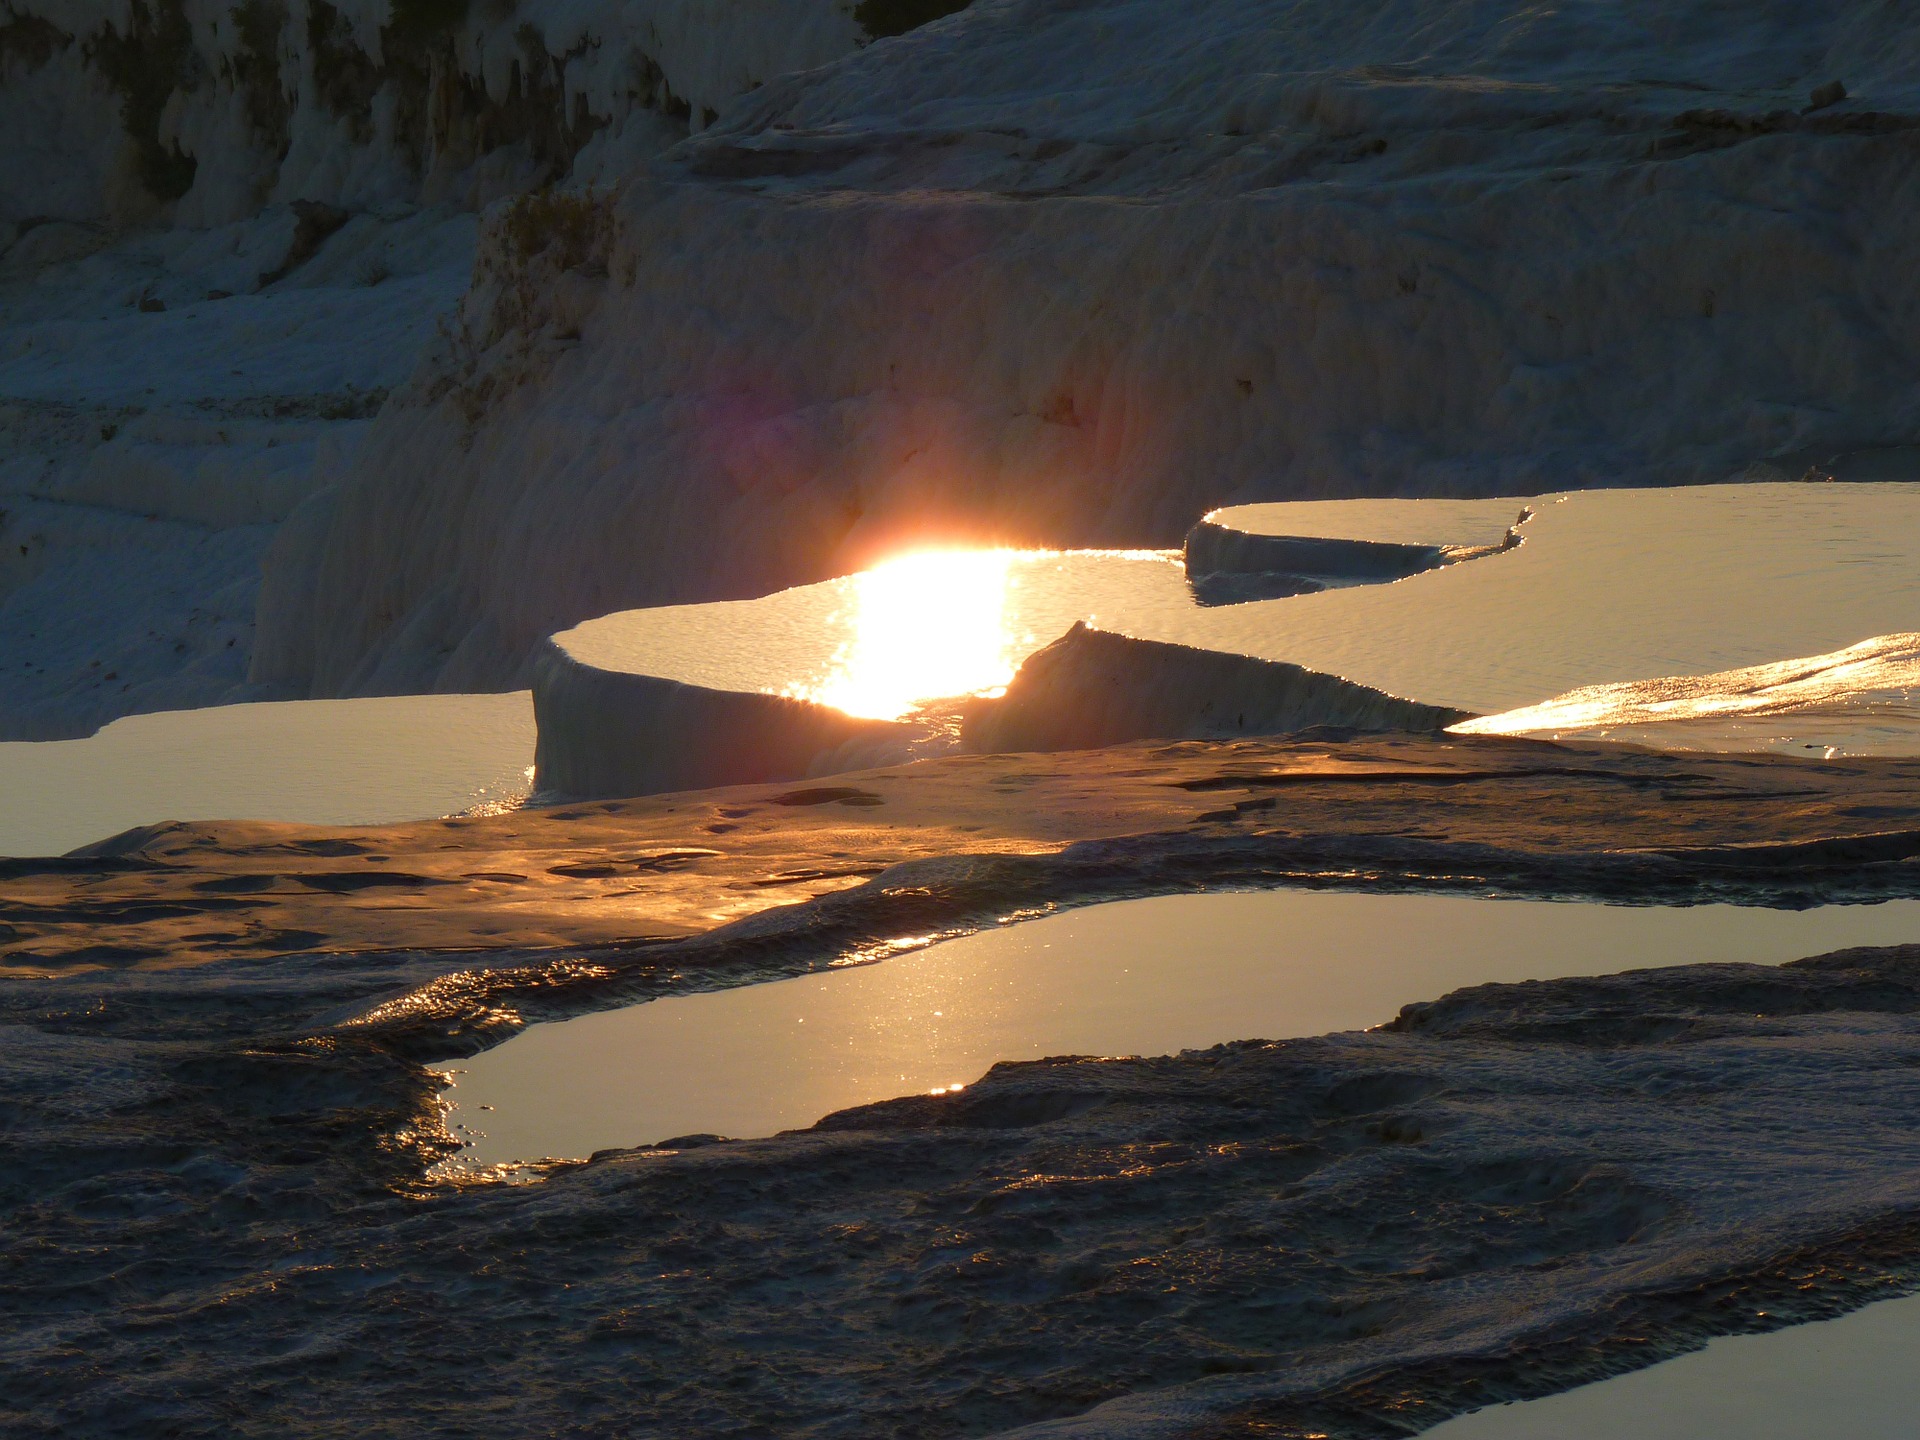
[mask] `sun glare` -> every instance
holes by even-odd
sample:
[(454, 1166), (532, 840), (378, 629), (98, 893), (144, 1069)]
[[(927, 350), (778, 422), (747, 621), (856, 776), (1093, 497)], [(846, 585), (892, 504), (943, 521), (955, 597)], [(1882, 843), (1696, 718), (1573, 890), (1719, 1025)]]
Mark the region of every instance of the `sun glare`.
[(865, 718), (897, 720), (932, 699), (997, 693), (1005, 687), (1017, 667), (1021, 637), (1012, 633), (1008, 597), (1018, 550), (921, 552), (898, 557), (852, 578), (850, 610), (835, 619), (851, 632), (822, 680), (798, 687), (804, 697)]

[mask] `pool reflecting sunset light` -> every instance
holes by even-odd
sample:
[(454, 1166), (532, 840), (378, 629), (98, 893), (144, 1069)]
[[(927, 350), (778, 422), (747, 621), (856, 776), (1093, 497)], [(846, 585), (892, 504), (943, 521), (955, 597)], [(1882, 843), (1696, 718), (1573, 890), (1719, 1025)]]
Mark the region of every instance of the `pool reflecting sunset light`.
[(900, 556), (844, 580), (841, 602), (826, 624), (841, 637), (830, 660), (820, 670), (788, 688), (786, 693), (830, 705), (862, 718), (896, 720), (935, 699), (999, 694), (1027, 654), (1064, 628), (1051, 616), (1041, 630), (1023, 600), (1037, 568), (1057, 568), (1062, 557), (1056, 552), (997, 549), (923, 551)]
[(1003, 689), (1034, 640), (1015, 631), (1008, 591), (1018, 584), (1016, 561), (1041, 558), (1037, 553), (1002, 550), (934, 551), (907, 554), (851, 577), (847, 606), (832, 622), (848, 632), (824, 675), (796, 686), (796, 694), (866, 718), (897, 720), (933, 698), (993, 694)]

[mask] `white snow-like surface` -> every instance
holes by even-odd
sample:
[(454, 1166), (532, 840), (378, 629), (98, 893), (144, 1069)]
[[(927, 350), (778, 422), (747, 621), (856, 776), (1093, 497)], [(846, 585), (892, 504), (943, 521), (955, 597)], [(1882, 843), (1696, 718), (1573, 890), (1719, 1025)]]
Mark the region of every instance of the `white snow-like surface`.
[(122, 313), (98, 320), (66, 320), (10, 327), (0, 340), (0, 392), (14, 399), (116, 407), (243, 402), (259, 395), (330, 396), (390, 387), (405, 379), (436, 319), (452, 307), (467, 283), (463, 268), (369, 286), (290, 289), (274, 295), (243, 295), (193, 302), (160, 314)]
[(297, 223), (289, 210), (207, 232), (147, 232), (34, 269), (0, 259), (0, 678), (0, 737), (76, 736), (123, 714), (274, 695), (247, 682), (260, 563), (274, 527), (350, 465), (385, 392), (407, 379), (424, 344), (467, 285), (475, 229), (472, 216), (427, 211), (385, 223), (364, 215), (348, 221), (284, 279), (260, 284), (288, 259)]
[(517, 692), (494, 695), (447, 695), (229, 705), (128, 717), (82, 740), (0, 743), (0, 855), (56, 855), (137, 826), (172, 820), (247, 819), (329, 824), (367, 824), (432, 817), (521, 802), (530, 791), (534, 736), (530, 696)]
[[(291, 210), (280, 209), (209, 231), (146, 231), (50, 264), (0, 260), (0, 395), (11, 401), (108, 408), (196, 406), (206, 410), (317, 399), (392, 388), (408, 378), (426, 341), (466, 287), (473, 254), (475, 218), (448, 211), (422, 211), (386, 223), (366, 214), (346, 221), (286, 277), (270, 279), (289, 260), (298, 220)], [(138, 309), (142, 299), (163, 306), (158, 312)]]
[(1826, 1440), (1842, 1433), (1850, 1440), (1910, 1440), (1920, 1402), (1920, 1379), (1910, 1361), (1920, 1337), (1920, 1297), (1909, 1296), (1873, 1304), (1835, 1320), (1800, 1325), (1766, 1334), (1714, 1338), (1701, 1350), (1658, 1365), (1539, 1400), (1478, 1410), (1421, 1433), (1434, 1440), (1756, 1440)]
[[(1599, 483), (1796, 477), (1843, 450), (1908, 443), (1919, 430), (1920, 282), (1896, 237), (1920, 196), (1909, 158), (1918, 46), (1899, 12), (1868, 0), (1468, 5), (1439, 0), (1342, 3), (984, 0), (958, 16), (762, 88), (624, 187), (605, 279), (582, 272), (496, 336), (475, 304), (476, 345), (437, 358), (436, 381), (384, 416), (326, 522), (270, 559), (314, 597), (263, 625), (260, 673), (321, 692), (520, 681), (545, 635), (620, 607), (744, 596), (859, 568), (915, 540), (1043, 546), (1173, 546), (1202, 513), (1225, 503), (1359, 494), (1508, 495)], [(1812, 88), (1838, 75), (1851, 98), (1804, 116)]]
[[(272, 667), (250, 684), (251, 617), (265, 535), (233, 532), (283, 522), (307, 497), (352, 477), (369, 418), (406, 378), (470, 282), (477, 208), (549, 181), (611, 188), (743, 93), (782, 73), (822, 65), (864, 40), (850, 0), (593, 0), (463, 7), (460, 20), (420, 35), (388, 0), (235, 7), (219, 0), (152, 6), (121, 0), (18, 0), (4, 9), (8, 38), (0, 69), (0, 544), (59, 577), (50, 587), (0, 588), (0, 650), (33, 678), (0, 701), (0, 735), (71, 735), (130, 711), (307, 693)], [(116, 552), (100, 540), (133, 515), (200, 527), (170, 533), (191, 560), (141, 544)], [(212, 607), (222, 617), (218, 656), (178, 642)], [(192, 169), (184, 194), (150, 194), (155, 160)], [(155, 580), (155, 565), (172, 575), (194, 568), (196, 596)], [(135, 655), (123, 634), (166, 642)], [(234, 562), (218, 575), (203, 562), (217, 550)]]
[(215, 529), (109, 508), (4, 499), (0, 545), (0, 737), (30, 740), (83, 734), (131, 710), (179, 708), (245, 689), (259, 560), (270, 533), (265, 525)]
[(1366, 1028), (1390, 1019), (1407, 1000), (1464, 986), (1603, 972), (1630, 954), (1638, 967), (1727, 960), (1773, 964), (1844, 946), (1904, 943), (1914, 935), (1920, 901), (1782, 911), (1718, 905), (1679, 908), (1286, 890), (1117, 902), (994, 929), (868, 965), (772, 983), (679, 997), (539, 1025), (454, 1067), (449, 1128), (469, 1144), (454, 1163), (475, 1166), (570, 1157), (697, 1132), (751, 1137), (806, 1125), (841, 1108), (971, 1083), (996, 1062), (1059, 1055), (1165, 1054), (1256, 1035), (1276, 1039)]

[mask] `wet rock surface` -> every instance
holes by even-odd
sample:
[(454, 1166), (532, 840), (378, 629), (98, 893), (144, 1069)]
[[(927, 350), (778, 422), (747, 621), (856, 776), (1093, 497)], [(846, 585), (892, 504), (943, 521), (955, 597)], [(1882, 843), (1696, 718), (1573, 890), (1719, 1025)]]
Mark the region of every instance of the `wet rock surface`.
[[(336, 829), (238, 822), (155, 825), (65, 858), (0, 860), (0, 975), (58, 975), (92, 967), (157, 970), (298, 952), (565, 951), (688, 937), (842, 891), (870, 929), (845, 932), (850, 945), (989, 919), (1018, 908), (1220, 883), (1353, 882), (1507, 886), (1542, 893), (1811, 903), (1820, 896), (1897, 894), (1920, 842), (1920, 761), (1669, 755), (1622, 747), (1486, 737), (1354, 736), (1330, 730), (1303, 738), (1136, 744), (1044, 755), (960, 755), (852, 774), (823, 786), (765, 785), (535, 808), (486, 817)], [(910, 861), (935, 866), (868, 886), (881, 871)]]
[[(1519, 1344), (1612, 1337), (1635, 1305), (1666, 1304), (1668, 1334), (1642, 1335), (1641, 1357), (1680, 1345), (1704, 1320), (1672, 1297), (1850, 1244), (1916, 1202), (1920, 951), (1909, 946), (1777, 970), (1731, 965), (1464, 992), (1377, 1032), (1282, 1043), (1251, 1041), (1159, 1059), (1064, 1058), (999, 1066), (967, 1092), (867, 1106), (770, 1140), (607, 1153), (528, 1185), (427, 1189), (407, 1180), (426, 1145), (409, 1122), (425, 1091), (417, 1073), (373, 1042), (344, 1036), (220, 1045), (151, 1038), (152, 1017), (40, 1016), (26, 1044), (16, 1014), (4, 1060), (12, 1106), (6, 1352), (9, 1433), (105, 1434), (165, 1424), (176, 1433), (524, 1433), (969, 1435), (1085, 1415), (1057, 1433), (1168, 1434), (1315, 1415), (1359, 1381), (1422, 1374), (1402, 1413), (1435, 1418)], [(1833, 1283), (1800, 1307), (1845, 1301)]]
[[(555, 885), (657, 884), (682, 933), (581, 948), (342, 950), (324, 916), (396, 899), (457, 909), (461, 886), (308, 886), (302, 947), (170, 937), (171, 959), (14, 961), (0, 995), (0, 1094), (6, 1112), (0, 1430), (20, 1435), (347, 1433), (977, 1435), (1039, 1424), (1047, 1434), (1396, 1434), (1458, 1408), (1668, 1354), (1706, 1334), (1824, 1313), (1905, 1282), (1920, 1172), (1920, 948), (1846, 953), (1781, 969), (1733, 964), (1477, 989), (1409, 1006), (1381, 1030), (1144, 1059), (1065, 1057), (999, 1066), (964, 1092), (871, 1105), (765, 1141), (693, 1137), (533, 1173), (534, 1184), (429, 1184), (425, 1169), (449, 1148), (427, 1065), (475, 1051), (535, 1019), (676, 990), (788, 974), (1006, 913), (1123, 894), (1265, 880), (1795, 904), (1920, 890), (1902, 815), (1915, 781), (1900, 763), (1712, 762), (1523, 742), (1375, 741), (1122, 748), (1104, 762), (1189, 809), (1273, 798), (1298, 831), (1259, 808), (1148, 830), (1120, 787), (1105, 835), (1005, 852), (1020, 807), (1000, 809), (999, 854), (932, 853), (712, 929), (684, 918), (727, 842), (660, 844), (667, 816), (770, 808), (756, 864), (796, 874), (864, 828), (872, 862), (909, 807), (883, 771), (846, 788), (882, 804), (802, 803), (812, 792), (715, 792), (537, 821), (576, 838)], [(254, 902), (303, 873), (359, 873), (379, 838), (424, 854), (459, 829), (295, 833), (290, 826), (166, 830), (62, 862), (15, 862), (0, 883), (10, 901), (57, 878), (88, 904), (131, 877), (192, 878), (198, 900)], [(977, 760), (965, 786), (1039, 792), (1033, 808), (1096, 829), (1046, 800), (1076, 760)], [(525, 815), (495, 820), (495, 864), (527, 836)], [(272, 862), (236, 842), (271, 830)], [(624, 901), (642, 929), (644, 890)]]

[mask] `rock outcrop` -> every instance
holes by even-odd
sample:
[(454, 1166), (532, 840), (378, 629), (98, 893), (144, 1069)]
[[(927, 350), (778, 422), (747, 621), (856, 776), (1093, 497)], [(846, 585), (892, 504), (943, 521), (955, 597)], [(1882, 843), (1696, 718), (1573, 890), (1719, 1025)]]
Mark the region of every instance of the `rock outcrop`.
[[(853, 569), (912, 538), (1174, 545), (1199, 515), (1225, 502), (1357, 494), (1522, 494), (1583, 484), (1798, 474), (1834, 449), (1908, 441), (1916, 431), (1920, 286), (1893, 236), (1920, 201), (1916, 43), (1904, 18), (1867, 1), (1465, 7), (1428, 0), (1338, 4), (993, 1), (759, 89), (678, 148), (627, 176), (599, 244), (531, 265), (505, 236), (458, 334), (378, 422), (363, 464), (268, 564), (312, 587), (312, 615), (262, 617), (261, 671), (314, 692), (522, 680), (543, 636), (588, 616), (644, 604), (746, 595)], [(1839, 75), (1849, 98), (1812, 110), (1811, 92)]]
[(1361, 731), (1435, 731), (1471, 717), (1464, 711), (1405, 700), (1356, 683), (1294, 665), (1106, 633), (1079, 624), (1060, 639), (1026, 659), (1004, 696), (973, 703), (963, 729), (963, 744), (976, 752), (1087, 749), (1139, 739), (1219, 739), (1292, 733), (1323, 725)]
[(348, 211), (422, 203), (470, 208), (562, 178), (589, 179), (608, 163), (621, 168), (711, 123), (721, 106), (774, 76), (836, 59), (867, 39), (853, 0), (569, 0), (556, 4), (472, 4), (465, 0), (252, 0), (237, 6), (214, 0), (9, 0), (0, 13), (0, 126), (7, 163), (0, 170), (0, 223), (124, 224), (154, 216), (195, 229), (233, 223), (268, 205), (302, 201)]
[(533, 691), (538, 733), (535, 784), (540, 791), (566, 796), (628, 796), (812, 777), (907, 760), (921, 730), (910, 725), (859, 719), (806, 699), (700, 686), (663, 677), (583, 665), (561, 645), (550, 643), (535, 664)]

